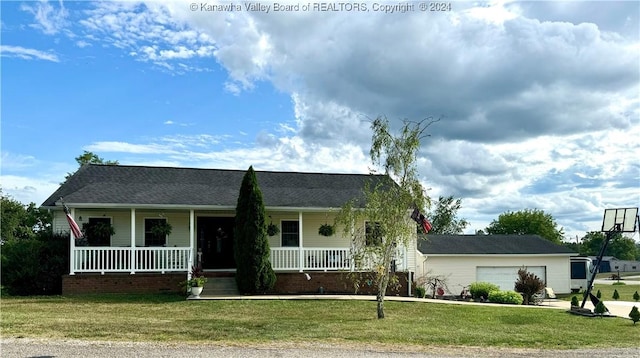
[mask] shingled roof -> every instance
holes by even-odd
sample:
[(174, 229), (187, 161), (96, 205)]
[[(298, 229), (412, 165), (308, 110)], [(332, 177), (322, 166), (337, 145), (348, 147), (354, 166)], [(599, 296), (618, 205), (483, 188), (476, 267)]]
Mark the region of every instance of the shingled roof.
[[(68, 205), (81, 206), (131, 206), (236, 207), (238, 194), (245, 170), (233, 170), (111, 165), (88, 164), (82, 167), (53, 193), (41, 206), (46, 207), (54, 207), (61, 196)], [(340, 207), (353, 198), (361, 198), (366, 183), (392, 182), (390, 178), (384, 175), (309, 173), (290, 172), (255, 171), (266, 207), (313, 208), (333, 208)]]
[(570, 255), (576, 253), (564, 246), (553, 243), (537, 235), (428, 235), (418, 240), (418, 250), (422, 253), (428, 255), (476, 255), (507, 254), (512, 255), (525, 254), (529, 255), (534, 254), (565, 254)]

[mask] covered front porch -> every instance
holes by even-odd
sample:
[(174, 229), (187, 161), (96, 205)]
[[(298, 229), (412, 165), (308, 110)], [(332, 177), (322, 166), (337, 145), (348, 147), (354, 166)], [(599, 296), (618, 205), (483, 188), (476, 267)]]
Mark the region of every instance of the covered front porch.
[[(72, 253), (71, 267), (70, 274), (83, 273), (127, 273), (134, 274), (140, 272), (149, 273), (188, 272), (192, 265), (197, 265), (197, 259), (192, 256), (193, 249), (189, 247), (74, 247)], [(327, 248), (310, 247), (306, 248), (271, 248), (271, 263), (274, 271), (326, 271), (350, 271), (354, 269), (351, 252), (349, 248)], [(401, 271), (406, 269), (404, 257), (405, 253), (399, 250), (396, 255), (396, 268)]]
[[(192, 266), (202, 267), (206, 271), (235, 271), (233, 247), (233, 233), (234, 213), (231, 209), (216, 210), (133, 208), (73, 208), (71, 214), (79, 223), (106, 222), (113, 226), (115, 233), (103, 241), (109, 245), (79, 246), (71, 239), (69, 274), (84, 273), (129, 273), (182, 273), (188, 275)], [(333, 220), (331, 213), (315, 211), (271, 210), (267, 212), (269, 223), (279, 226), (279, 233), (268, 237), (271, 252), (270, 259), (273, 269), (278, 272), (333, 271), (350, 271), (355, 269), (349, 238), (342, 237), (339, 230), (332, 236), (323, 236), (318, 233), (319, 226)], [(173, 229), (170, 234), (159, 238), (150, 234), (149, 224), (159, 220), (170, 223)], [(394, 268), (399, 271), (408, 270), (408, 258), (406, 248), (399, 248), (396, 253)], [(66, 223), (64, 217), (60, 217), (58, 222), (63, 228)]]

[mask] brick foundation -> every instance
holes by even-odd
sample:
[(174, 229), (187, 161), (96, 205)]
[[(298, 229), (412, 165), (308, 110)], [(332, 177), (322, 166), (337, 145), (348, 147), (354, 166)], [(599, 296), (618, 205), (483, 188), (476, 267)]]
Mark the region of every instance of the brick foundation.
[(180, 282), (186, 280), (186, 274), (137, 273), (133, 275), (125, 273), (120, 274), (86, 274), (64, 275), (62, 279), (62, 295), (68, 295), (94, 293), (164, 293), (181, 292)]
[[(177, 293), (181, 292), (180, 283), (186, 279), (186, 273), (172, 274), (146, 273), (138, 273), (134, 275), (124, 274), (77, 274), (72, 276), (68, 275), (63, 276), (62, 289), (63, 295), (85, 294), (90, 293)], [(278, 272), (275, 288), (269, 294), (318, 294), (321, 290), (327, 294), (355, 294), (354, 284), (347, 276), (347, 272), (308, 272), (311, 279), (307, 280), (304, 273), (294, 272)], [(407, 285), (407, 273), (397, 272), (400, 285), (398, 289), (387, 289), (387, 295), (407, 296), (408, 292)], [(376, 294), (376, 287), (368, 284), (367, 273), (361, 273), (362, 277), (358, 294), (364, 294), (371, 295)], [(229, 272), (223, 275), (219, 273), (207, 273), (208, 277), (223, 276), (229, 276)]]
[[(347, 272), (307, 272), (311, 278), (308, 281), (304, 273), (296, 272), (294, 273), (277, 273), (277, 280), (272, 293), (277, 294), (318, 294), (321, 290), (327, 294), (355, 294), (354, 283), (349, 279)], [(406, 296), (408, 292), (407, 283), (407, 273), (398, 272), (397, 275), (400, 285), (399, 289), (388, 288), (387, 295), (394, 295)], [(358, 290), (358, 294), (365, 294), (369, 295), (377, 293), (377, 287), (368, 283), (372, 282), (366, 278), (371, 274), (365, 273), (361, 273), (360, 286)]]

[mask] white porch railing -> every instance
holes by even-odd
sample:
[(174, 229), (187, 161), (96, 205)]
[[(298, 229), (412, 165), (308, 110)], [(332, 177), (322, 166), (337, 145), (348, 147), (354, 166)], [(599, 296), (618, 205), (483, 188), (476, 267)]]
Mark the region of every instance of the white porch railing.
[[(278, 248), (271, 248), (271, 264), (273, 269), (277, 271), (294, 270), (322, 270), (326, 271), (347, 270), (351, 269), (350, 257), (348, 248), (309, 248), (287, 247), (282, 247)], [(302, 255), (303, 261), (301, 266), (300, 259), (300, 250), (304, 251)]]
[[(272, 268), (276, 271), (288, 271), (292, 270), (305, 271), (327, 271), (350, 270), (353, 268), (351, 250), (348, 248), (309, 248), (287, 247), (281, 247), (279, 248), (271, 248), (271, 262)], [(395, 258), (395, 270), (403, 270), (407, 269), (403, 250), (397, 250)], [(369, 268), (373, 266), (370, 262), (366, 262), (364, 266)], [(302, 264), (300, 261), (300, 250), (302, 250)]]
[[(72, 273), (89, 272), (96, 272), (100, 273), (115, 272), (133, 273), (138, 272), (188, 272), (192, 263), (191, 248), (187, 247), (84, 247), (74, 247), (72, 261)], [(353, 270), (351, 250), (347, 248), (314, 248), (280, 247), (271, 249), (271, 264), (275, 271), (336, 271)], [(407, 269), (403, 250), (398, 250), (395, 259), (395, 269), (400, 271)]]
[(73, 268), (72, 273), (79, 272), (97, 272), (101, 273), (110, 272), (125, 272), (129, 273), (142, 272), (187, 272), (190, 268), (190, 259), (191, 249), (188, 247), (137, 247), (132, 249), (131, 247), (75, 247), (73, 251), (73, 259), (72, 257)]

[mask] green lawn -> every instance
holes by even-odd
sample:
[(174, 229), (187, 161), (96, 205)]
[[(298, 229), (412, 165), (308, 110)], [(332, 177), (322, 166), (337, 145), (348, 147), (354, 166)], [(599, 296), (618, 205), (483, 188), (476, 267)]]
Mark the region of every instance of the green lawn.
[[(610, 301), (614, 299), (612, 298), (614, 290), (617, 290), (620, 296), (619, 301), (629, 301), (633, 302), (633, 295), (637, 290), (640, 294), (640, 285), (609, 285), (595, 284), (592, 292), (595, 296), (598, 290), (602, 291), (601, 292), (601, 299), (604, 301)], [(577, 296), (580, 302), (583, 297), (581, 293), (580, 294), (566, 295), (562, 295), (561, 299), (570, 301), (572, 296)], [(640, 302), (638, 305), (640, 309)]]
[(221, 344), (307, 342), (351, 343), (372, 345), (459, 346), (483, 346), (569, 349), (583, 347), (636, 347), (640, 336), (640, 324), (633, 325), (630, 320), (619, 318), (589, 318), (568, 314), (562, 310), (519, 307), (460, 305), (417, 302), (385, 302), (387, 318), (380, 320), (376, 319), (376, 303), (371, 301), (287, 300), (261, 301), (251, 300), (207, 301), (187, 301), (176, 295), (100, 295), (75, 297), (31, 297), (25, 298), (3, 297), (1, 327), (3, 337), (40, 337), (97, 340), (177, 342), (190, 343), (207, 342)]

